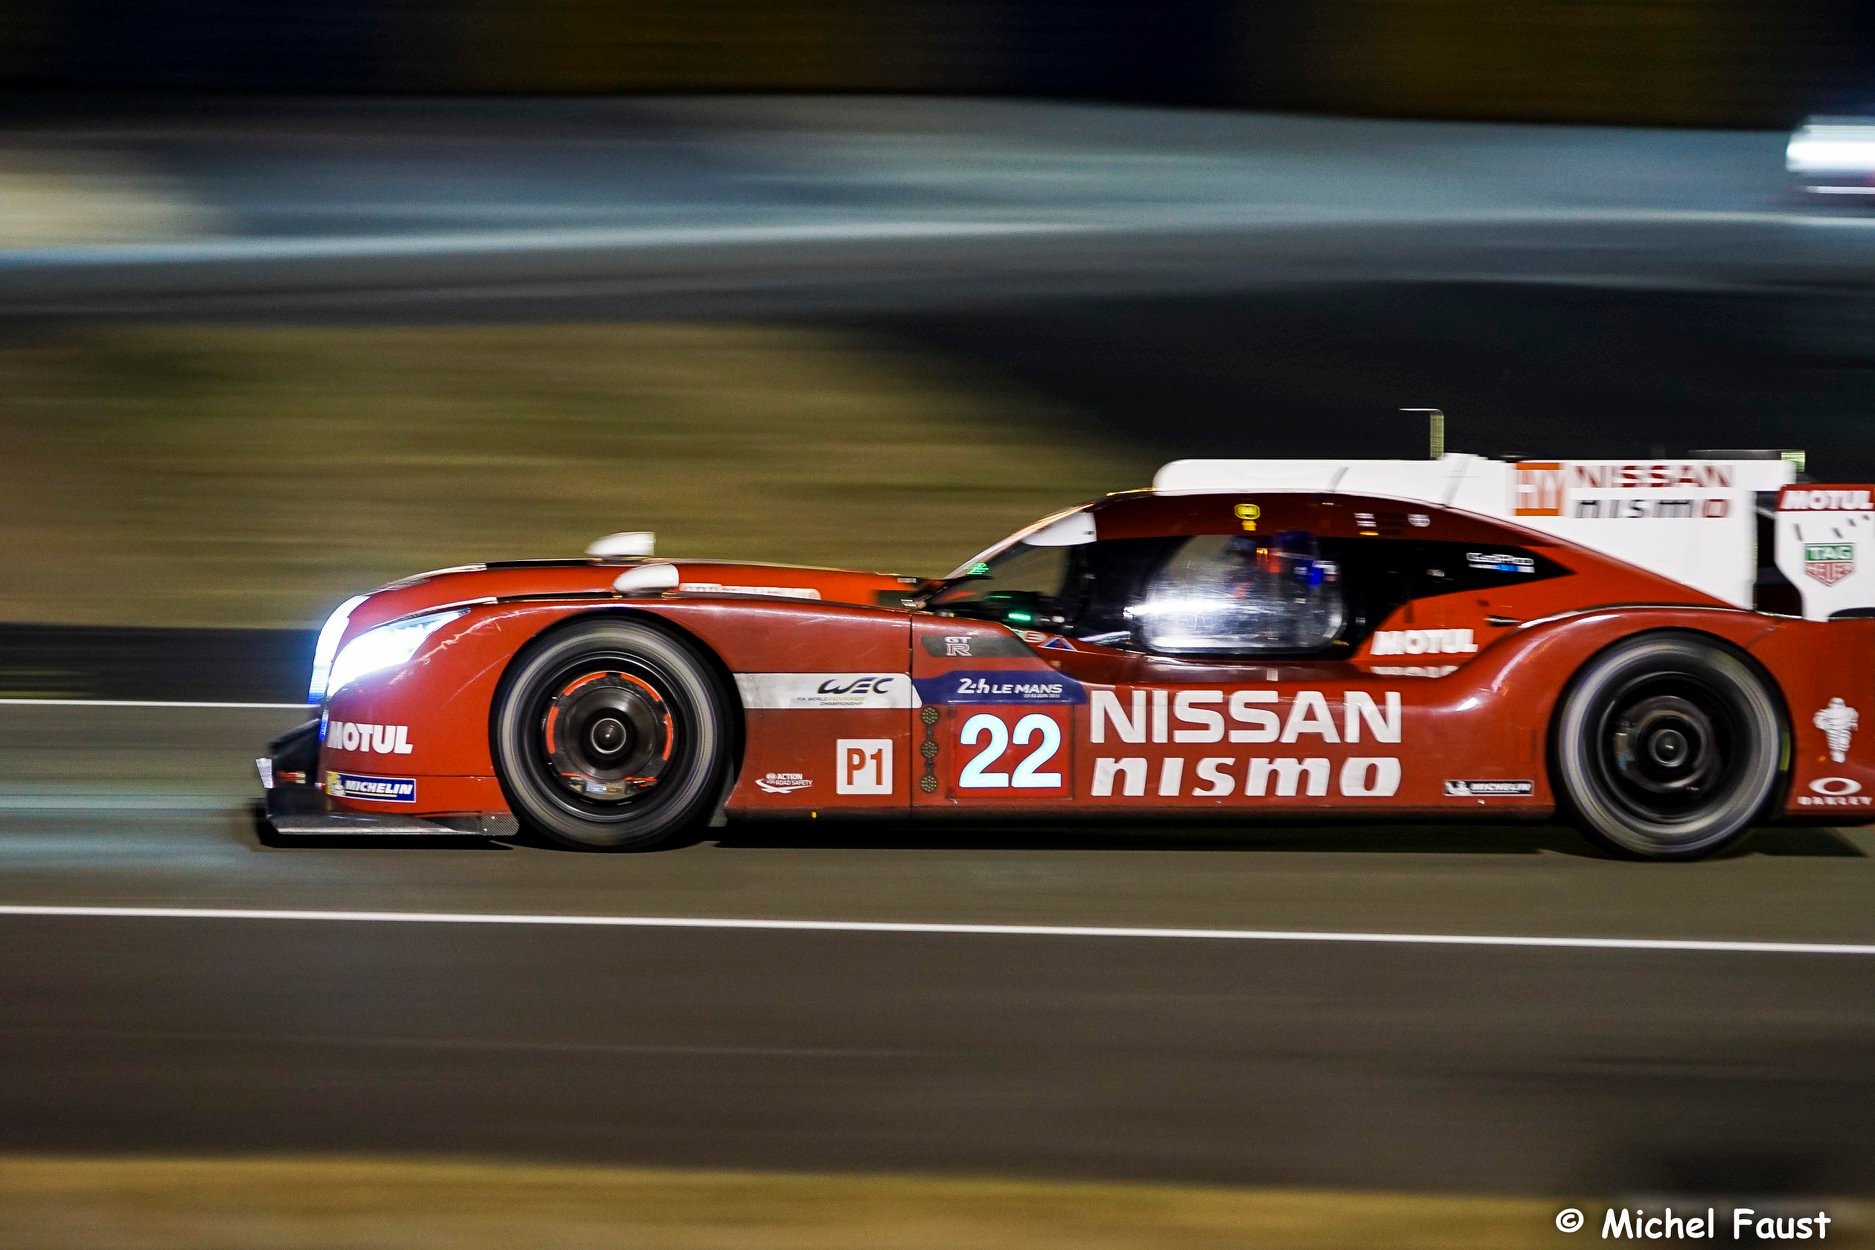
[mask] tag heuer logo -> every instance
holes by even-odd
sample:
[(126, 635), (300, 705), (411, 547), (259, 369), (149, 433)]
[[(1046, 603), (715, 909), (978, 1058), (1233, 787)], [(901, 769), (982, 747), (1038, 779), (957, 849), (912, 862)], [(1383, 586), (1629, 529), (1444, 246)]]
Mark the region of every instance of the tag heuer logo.
[(1853, 544), (1845, 543), (1805, 544), (1804, 550), (1805, 574), (1826, 585), (1834, 585), (1850, 575), (1855, 569)]

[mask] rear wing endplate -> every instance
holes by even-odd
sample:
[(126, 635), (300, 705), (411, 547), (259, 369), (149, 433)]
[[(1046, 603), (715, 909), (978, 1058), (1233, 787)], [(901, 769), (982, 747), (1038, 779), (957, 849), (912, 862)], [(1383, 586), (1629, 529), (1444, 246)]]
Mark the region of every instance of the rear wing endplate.
[(1801, 484), (1780, 489), (1776, 516), (1775, 563), (1780, 572), (1798, 589), (1805, 619), (1826, 620), (1846, 615), (1875, 615), (1875, 485)]

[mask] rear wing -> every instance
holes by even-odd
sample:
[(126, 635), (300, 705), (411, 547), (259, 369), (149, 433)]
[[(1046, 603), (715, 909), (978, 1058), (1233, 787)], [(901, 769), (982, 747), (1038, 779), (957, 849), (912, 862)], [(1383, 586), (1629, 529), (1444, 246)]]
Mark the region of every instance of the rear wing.
[[(1458, 452), (1430, 460), (1180, 460), (1161, 467), (1152, 484), (1159, 491), (1251, 492), (1258, 490), (1296, 490), (1381, 496), (1441, 505), (1515, 523), (1623, 560), (1740, 607), (1754, 607), (1759, 566), (1758, 519), (1760, 504), (1768, 511), (1774, 494), (1792, 485), (1797, 467), (1781, 458), (1620, 461), (1506, 461)], [(1868, 585), (1842, 576), (1843, 597), (1875, 606), (1875, 569), (1870, 569)], [(1802, 575), (1784, 572), (1802, 590), (1805, 616), (1813, 616), (1811, 595)], [(1875, 545), (1875, 507), (1858, 530)], [(1784, 516), (1778, 515), (1777, 559), (1784, 569)], [(1808, 528), (1826, 532), (1814, 518)], [(1875, 546), (1864, 554), (1875, 561)]]
[(1775, 558), (1777, 569), (1799, 590), (1804, 618), (1822, 621), (1845, 616), (1875, 616), (1875, 485), (1806, 484), (1787, 486), (1779, 492), (1776, 516)]

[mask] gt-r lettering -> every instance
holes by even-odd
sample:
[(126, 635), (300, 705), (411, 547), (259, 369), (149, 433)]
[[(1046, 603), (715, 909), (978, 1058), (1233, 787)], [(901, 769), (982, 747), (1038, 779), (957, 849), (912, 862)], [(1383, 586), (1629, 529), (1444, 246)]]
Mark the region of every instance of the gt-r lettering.
[(1401, 700), (1398, 691), (1383, 692), (1384, 704), (1366, 691), (1350, 691), (1340, 697), (1340, 716), (1323, 691), (1296, 691), (1284, 716), (1274, 709), (1283, 702), (1281, 691), (1247, 689), (1226, 694), (1217, 690), (1129, 691), (1124, 703), (1117, 691), (1096, 689), (1090, 692), (1089, 742), (1100, 745), (1111, 740), (1130, 743), (1292, 743), (1309, 736), (1331, 744), (1363, 742), (1398, 743), (1401, 739)]
[(1473, 631), (1469, 629), (1417, 629), (1405, 630), (1377, 631), (1373, 637), (1372, 654), (1376, 656), (1389, 655), (1457, 654), (1471, 654), (1477, 651)]
[(1156, 776), (1154, 791), (1160, 797), (1227, 798), (1240, 794), (1246, 798), (1321, 798), (1333, 795), (1350, 798), (1387, 798), (1398, 793), (1402, 768), (1398, 758), (1359, 756), (1344, 758), (1338, 766), (1326, 757), (1253, 757), (1246, 759), (1215, 756), (1198, 759), (1194, 772), (1201, 785), (1185, 790), (1185, 758), (1167, 757), (1154, 764), (1142, 757), (1098, 757), (1094, 762), (1089, 797), (1144, 797), (1150, 780)]
[(385, 755), (413, 753), (406, 726), (337, 721), (328, 721), (325, 742), (330, 749)]

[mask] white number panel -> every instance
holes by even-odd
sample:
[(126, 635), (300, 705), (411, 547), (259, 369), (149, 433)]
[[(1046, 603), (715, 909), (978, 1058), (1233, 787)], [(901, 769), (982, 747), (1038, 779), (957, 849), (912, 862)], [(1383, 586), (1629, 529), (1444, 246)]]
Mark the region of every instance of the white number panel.
[(1068, 792), (1069, 759), (1067, 709), (1058, 712), (1011, 708), (968, 712), (957, 721), (954, 790), (980, 798), (1000, 794), (1013, 799), (1028, 797), (1060, 797)]
[(839, 794), (868, 795), (890, 795), (894, 790), (893, 745), (891, 739), (841, 739), (836, 742), (835, 792)]

